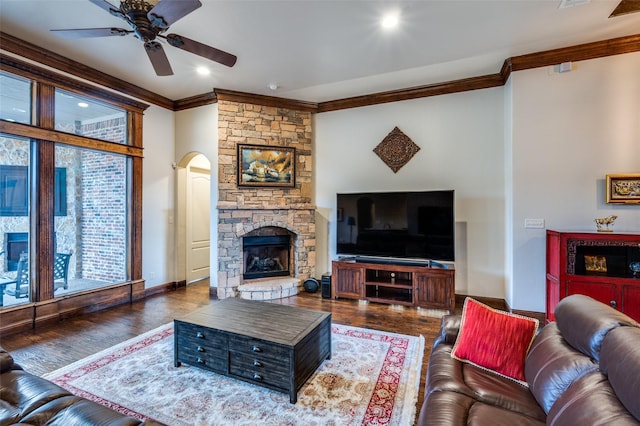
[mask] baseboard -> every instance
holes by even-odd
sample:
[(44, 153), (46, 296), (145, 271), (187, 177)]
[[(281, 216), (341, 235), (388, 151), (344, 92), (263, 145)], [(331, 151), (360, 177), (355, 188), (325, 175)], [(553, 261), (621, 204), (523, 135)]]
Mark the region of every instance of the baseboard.
[(507, 311), (508, 309), (507, 303), (504, 299), (494, 298), (479, 296), (468, 295), (456, 294), (456, 310), (460, 309), (461, 310), (464, 304), (465, 298), (470, 297), (476, 300), (493, 308)]
[(178, 287), (176, 282), (171, 282), (163, 284), (147, 288), (145, 288), (145, 297), (147, 297), (162, 293), (163, 293), (174, 290)]
[(539, 322), (539, 326), (541, 327), (545, 325), (545, 313), (533, 311), (517, 310), (511, 310), (511, 312), (515, 314), (532, 318), (537, 319)]
[(502, 310), (516, 314), (536, 319), (543, 325), (545, 324), (545, 312), (518, 310), (511, 309), (507, 302), (503, 299), (466, 295), (456, 294), (456, 309), (461, 311), (466, 297), (470, 297), (493, 308)]

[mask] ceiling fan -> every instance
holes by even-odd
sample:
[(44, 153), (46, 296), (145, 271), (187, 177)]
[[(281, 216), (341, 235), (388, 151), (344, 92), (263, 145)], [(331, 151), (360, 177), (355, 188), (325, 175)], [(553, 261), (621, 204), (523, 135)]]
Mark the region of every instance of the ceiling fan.
[(156, 39), (159, 38), (165, 40), (169, 45), (189, 52), (230, 67), (236, 63), (237, 57), (231, 54), (177, 34), (164, 34), (173, 23), (202, 6), (200, 0), (161, 0), (155, 5), (143, 0), (122, 0), (118, 8), (106, 0), (88, 0), (111, 14), (126, 21), (132, 29), (112, 28), (62, 29), (51, 31), (63, 37), (74, 38), (116, 36), (124, 36), (132, 33), (144, 43), (144, 48), (155, 71), (158, 76), (174, 75), (172, 69), (163, 47)]
[(609, 17), (610, 18), (631, 13), (640, 12), (640, 0), (621, 0), (617, 7), (614, 10)]

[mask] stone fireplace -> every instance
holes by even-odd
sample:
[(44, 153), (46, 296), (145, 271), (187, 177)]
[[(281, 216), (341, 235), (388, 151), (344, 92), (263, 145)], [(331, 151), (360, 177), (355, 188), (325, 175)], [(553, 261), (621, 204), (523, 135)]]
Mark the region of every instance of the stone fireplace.
[[(265, 281), (271, 282), (286, 281), (297, 286), (305, 279), (315, 275), (315, 206), (311, 204), (312, 155), (311, 126), (311, 113), (248, 103), (236, 102), (233, 95), (216, 91), (218, 102), (219, 155), (218, 250), (218, 272), (216, 293), (219, 298), (237, 297), (239, 285), (245, 288), (249, 285), (264, 286)], [(268, 186), (246, 187), (237, 185), (237, 143), (295, 148), (295, 187), (274, 187)]]
[(5, 233), (4, 237), (5, 243), (5, 250), (4, 248), (6, 262), (4, 266), (5, 271), (16, 271), (21, 253), (28, 251), (28, 232), (11, 232), (9, 233)]
[(258, 236), (270, 231), (276, 235), (284, 235), (289, 236), (290, 245), (289, 249), (289, 269), (287, 276), (302, 280), (313, 276), (315, 267), (315, 210), (308, 208), (298, 208), (273, 210), (238, 208), (223, 208), (219, 208), (219, 218), (218, 297), (223, 298), (236, 296), (237, 287), (257, 277), (244, 274), (248, 261), (243, 241), (246, 236)]

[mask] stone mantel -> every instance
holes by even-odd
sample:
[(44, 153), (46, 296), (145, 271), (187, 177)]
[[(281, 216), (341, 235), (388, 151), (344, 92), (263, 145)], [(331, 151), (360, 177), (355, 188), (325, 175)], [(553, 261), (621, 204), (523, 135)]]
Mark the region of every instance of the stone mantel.
[(235, 203), (231, 202), (221, 202), (215, 207), (219, 210), (263, 210), (267, 211), (274, 210), (316, 210), (316, 206), (312, 204), (303, 204), (281, 205), (266, 205), (262, 206), (256, 205), (239, 205)]

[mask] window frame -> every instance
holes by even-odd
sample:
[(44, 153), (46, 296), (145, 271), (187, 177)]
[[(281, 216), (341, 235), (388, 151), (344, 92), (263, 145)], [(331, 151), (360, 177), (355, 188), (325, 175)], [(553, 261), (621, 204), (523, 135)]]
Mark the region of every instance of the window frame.
[[(126, 268), (129, 280), (122, 285), (130, 285), (142, 281), (142, 144), (142, 114), (149, 105), (62, 75), (15, 58), (2, 55), (0, 59), (0, 71), (31, 80), (33, 97), (32, 108), (33, 124), (24, 124), (0, 119), (0, 133), (31, 140), (32, 152), (30, 178), (39, 185), (30, 184), (28, 192), (31, 199), (30, 236), (29, 250), (31, 258), (39, 260), (32, 265), (30, 299), (32, 303), (54, 299), (53, 270), (46, 266), (53, 264), (55, 253), (54, 217), (56, 208), (55, 189), (55, 145), (62, 144), (127, 156), (130, 205), (127, 214), (128, 231), (127, 242), (128, 252)], [(55, 95), (56, 87), (126, 111), (126, 145), (54, 130)]]

